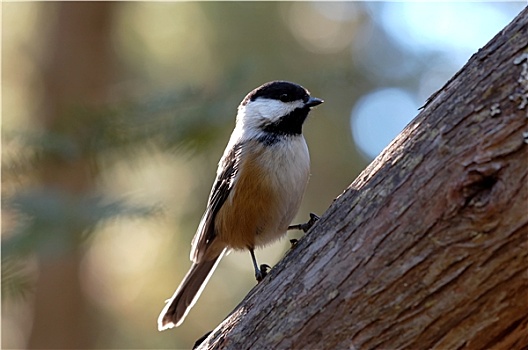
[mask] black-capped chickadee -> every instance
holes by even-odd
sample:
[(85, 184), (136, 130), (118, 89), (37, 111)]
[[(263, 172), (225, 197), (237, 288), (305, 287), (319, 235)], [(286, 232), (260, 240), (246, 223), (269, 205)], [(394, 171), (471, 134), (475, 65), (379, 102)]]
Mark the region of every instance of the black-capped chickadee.
[(310, 173), (310, 162), (308, 149), (302, 133), (302, 127), (312, 107), (322, 104), (322, 99), (311, 97), (308, 91), (300, 85), (284, 81), (272, 81), (253, 90), (244, 98), (238, 108), (235, 128), (218, 166), (216, 179), (210, 194), (207, 207), (192, 242), (191, 254), (192, 266), (170, 300), (168, 300), (158, 319), (158, 327), (160, 331), (180, 325), (196, 301), (219, 262), (228, 249), (249, 250), (258, 282), (264, 277), (265, 271), (258, 266), (254, 253), (255, 248), (271, 243), (285, 234), (291, 221), (298, 211)]

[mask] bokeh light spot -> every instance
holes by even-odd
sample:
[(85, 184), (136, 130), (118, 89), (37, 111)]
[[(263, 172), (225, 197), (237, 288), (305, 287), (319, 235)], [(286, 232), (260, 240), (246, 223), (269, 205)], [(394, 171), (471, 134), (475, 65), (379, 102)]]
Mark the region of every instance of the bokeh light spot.
[(417, 113), (418, 105), (410, 94), (401, 89), (390, 88), (375, 91), (362, 97), (356, 104), (351, 113), (351, 125), (353, 138), (359, 149), (366, 157), (371, 159), (375, 158), (414, 117)]
[(320, 3), (300, 2), (296, 2), (291, 5), (288, 12), (286, 21), (290, 27), (294, 36), (304, 48), (312, 52), (329, 54), (339, 52), (349, 47), (355, 36), (354, 34), (359, 14), (355, 9), (356, 5), (346, 2), (326, 3), (322, 7)]

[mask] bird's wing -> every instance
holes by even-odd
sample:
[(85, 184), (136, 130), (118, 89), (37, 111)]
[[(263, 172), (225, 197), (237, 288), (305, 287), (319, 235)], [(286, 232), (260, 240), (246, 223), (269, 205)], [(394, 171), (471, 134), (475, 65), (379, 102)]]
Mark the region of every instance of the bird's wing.
[(211, 244), (216, 236), (215, 227), (214, 223), (216, 215), (228, 197), (231, 191), (239, 168), (242, 144), (235, 144), (228, 153), (224, 155), (218, 168), (223, 170), (218, 172), (209, 197), (207, 208), (201, 220), (200, 224), (192, 242), (192, 247), (190, 257), (193, 262), (201, 262), (207, 249)]

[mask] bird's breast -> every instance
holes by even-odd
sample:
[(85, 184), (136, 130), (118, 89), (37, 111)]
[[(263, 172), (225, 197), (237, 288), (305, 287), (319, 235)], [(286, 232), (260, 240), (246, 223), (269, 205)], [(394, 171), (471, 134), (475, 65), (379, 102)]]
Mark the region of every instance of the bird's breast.
[(250, 141), (244, 147), (240, 155), (240, 164), (229, 196), (217, 215), (215, 222), (217, 237), (233, 249), (241, 249), (252, 248), (270, 243), (282, 236), (298, 211), (308, 180), (310, 163), (307, 145), (301, 134), (270, 145), (266, 145), (257, 141)]

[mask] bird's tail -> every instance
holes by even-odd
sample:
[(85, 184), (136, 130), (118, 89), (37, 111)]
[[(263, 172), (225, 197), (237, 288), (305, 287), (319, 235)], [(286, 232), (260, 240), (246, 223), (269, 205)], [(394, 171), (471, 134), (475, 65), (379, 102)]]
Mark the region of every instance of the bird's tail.
[(158, 330), (160, 331), (179, 326), (184, 320), (189, 311), (194, 305), (225, 252), (224, 249), (219, 256), (209, 261), (203, 261), (198, 263), (194, 263), (177, 289), (172, 297), (167, 301), (165, 306), (160, 314), (158, 318)]

